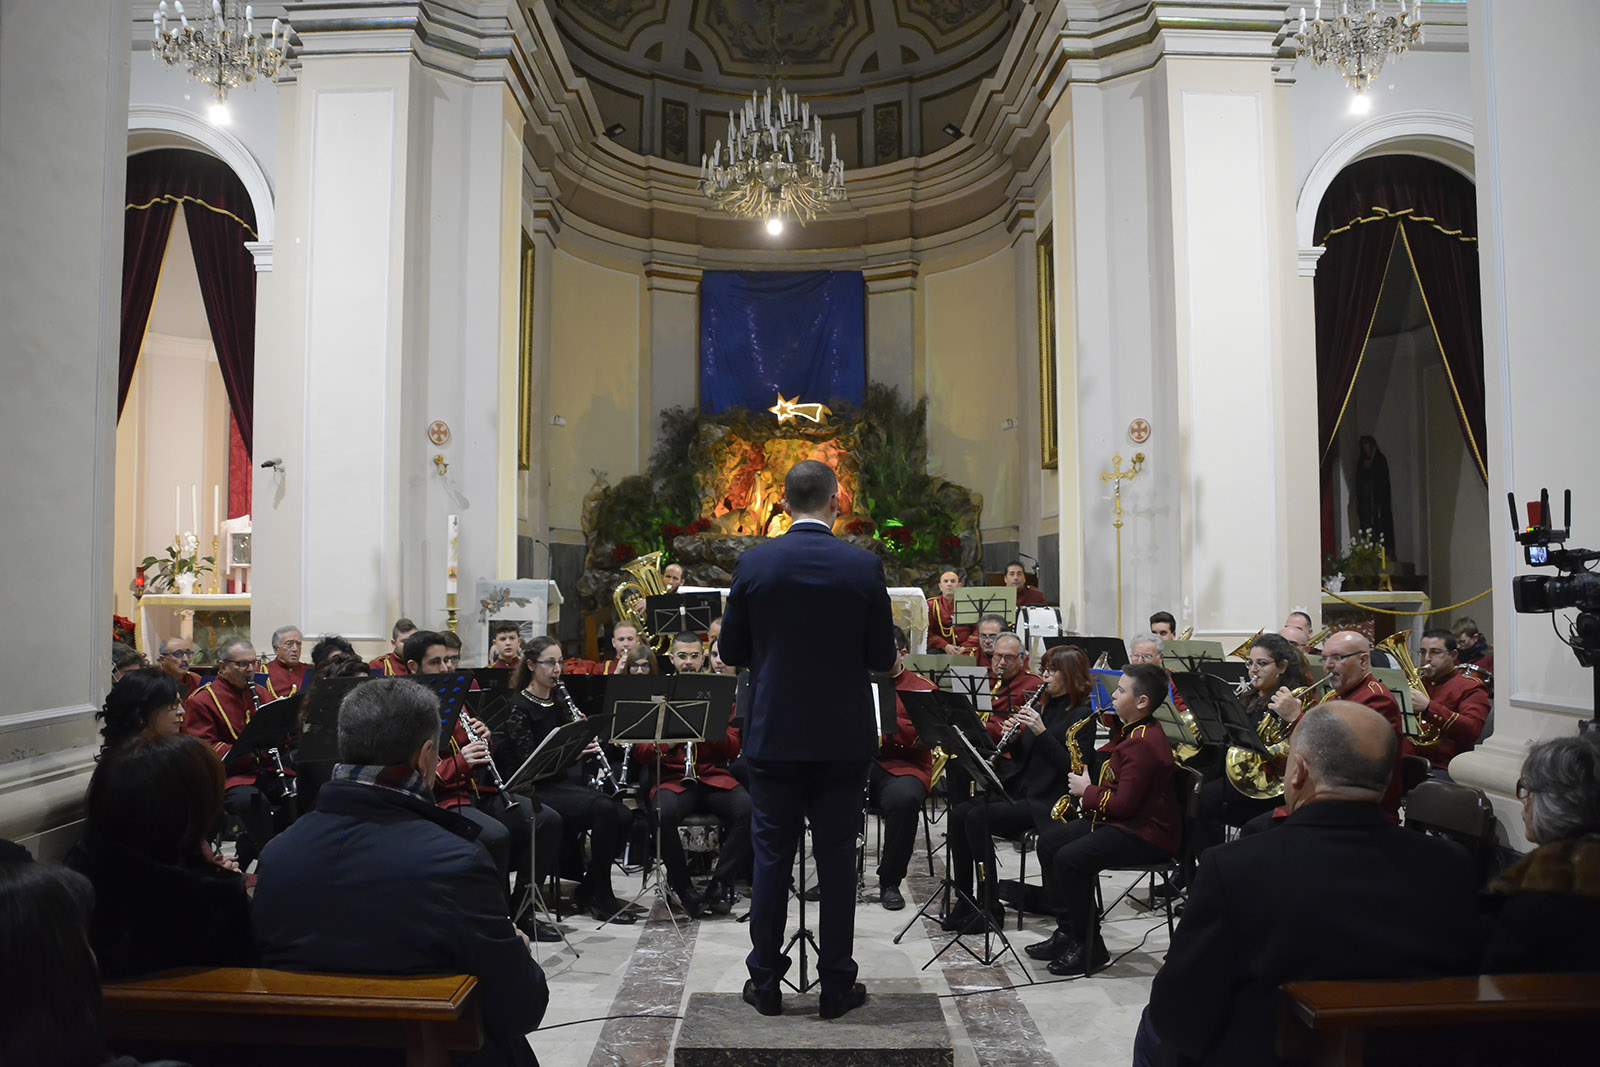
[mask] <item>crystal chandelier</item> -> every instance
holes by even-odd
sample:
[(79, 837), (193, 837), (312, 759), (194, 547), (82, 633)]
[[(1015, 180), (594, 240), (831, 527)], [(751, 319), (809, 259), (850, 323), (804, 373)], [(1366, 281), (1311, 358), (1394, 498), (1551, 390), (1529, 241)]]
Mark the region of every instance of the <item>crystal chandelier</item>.
[(1317, 0), (1313, 19), (1308, 23), (1305, 7), (1301, 8), (1300, 30), (1295, 37), (1301, 51), (1318, 67), (1333, 62), (1356, 94), (1364, 94), (1391, 55), (1397, 57), (1422, 40), (1420, 0), (1415, 0), (1408, 12), (1406, 0), (1399, 0), (1398, 14), (1385, 14), (1377, 0), (1370, 0), (1366, 11), (1353, 14), (1349, 0), (1341, 0), (1339, 16), (1325, 21), (1320, 16), (1321, 0)]
[(235, 1), (212, 0), (210, 16), (198, 16), (192, 25), (181, 2), (174, 0), (173, 9), (178, 23), (168, 26), (168, 0), (163, 0), (151, 19), (157, 33), (152, 48), (152, 57), (170, 67), (184, 66), (191, 80), (210, 85), (219, 104), (226, 101), (229, 90), (259, 78), (275, 79), (288, 54), (288, 25), (274, 18), (270, 38), (266, 43), (254, 33), (252, 5), (244, 5), (242, 16)]
[(710, 156), (703, 156), (699, 185), (701, 193), (726, 212), (740, 218), (767, 218), (770, 231), (780, 232), (783, 218), (793, 216), (803, 225), (834, 204), (845, 200), (844, 169), (832, 134), (829, 138), (829, 152), (825, 163), (820, 119), (799, 98), (779, 87), (776, 101), (770, 87), (763, 96), (753, 93), (740, 110), (729, 115), (727, 144), (718, 139)]

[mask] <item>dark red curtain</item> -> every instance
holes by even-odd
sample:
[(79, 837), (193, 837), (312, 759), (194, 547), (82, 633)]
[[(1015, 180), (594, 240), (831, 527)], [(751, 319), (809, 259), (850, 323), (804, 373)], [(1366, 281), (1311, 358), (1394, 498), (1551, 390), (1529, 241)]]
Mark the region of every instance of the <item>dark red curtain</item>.
[(1323, 551), (1337, 552), (1334, 529), (1332, 446), (1360, 366), (1391, 254), (1398, 240), (1408, 251), (1435, 325), (1441, 350), (1457, 392), (1457, 405), (1469, 450), (1481, 465), (1484, 413), (1480, 294), (1478, 287), (1475, 192), (1470, 181), (1442, 164), (1410, 156), (1385, 156), (1354, 163), (1341, 172), (1322, 199), (1315, 228), (1317, 243), (1327, 248), (1317, 265), (1315, 288)]
[(121, 325), (118, 372), (118, 418), (124, 407), (150, 315), (175, 211), (175, 203), (161, 197), (170, 180), (170, 167), (153, 157), (164, 153), (147, 153), (129, 158), (127, 179), (121, 303)]

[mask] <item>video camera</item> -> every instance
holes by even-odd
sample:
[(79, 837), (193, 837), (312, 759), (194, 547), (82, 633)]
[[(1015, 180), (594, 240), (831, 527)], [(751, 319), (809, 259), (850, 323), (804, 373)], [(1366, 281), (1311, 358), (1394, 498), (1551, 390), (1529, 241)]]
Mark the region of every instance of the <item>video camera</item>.
[(1571, 526), (1571, 489), (1564, 491), (1564, 525), (1556, 529), (1551, 522), (1549, 491), (1544, 489), (1537, 502), (1529, 501), (1526, 506), (1528, 526), (1521, 525), (1514, 493), (1507, 493), (1516, 540), (1523, 546), (1528, 565), (1555, 567), (1561, 575), (1524, 575), (1513, 578), (1513, 602), (1517, 613), (1549, 613), (1566, 608), (1575, 608), (1580, 612), (1572, 626), (1568, 643), (1583, 666), (1594, 667), (1600, 660), (1600, 575), (1590, 570), (1588, 564), (1600, 559), (1600, 551), (1564, 548)]

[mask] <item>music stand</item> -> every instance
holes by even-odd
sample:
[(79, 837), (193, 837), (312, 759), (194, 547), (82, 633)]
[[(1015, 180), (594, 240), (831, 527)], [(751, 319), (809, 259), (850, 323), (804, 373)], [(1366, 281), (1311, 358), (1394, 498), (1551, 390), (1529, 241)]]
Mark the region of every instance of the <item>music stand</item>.
[(1231, 660), (1205, 661), (1200, 664), (1200, 672), (1220, 679), (1229, 685), (1236, 694), (1247, 692), (1250, 666), (1247, 662)]
[(1126, 646), (1120, 637), (1084, 636), (1063, 636), (1042, 638), (1046, 650), (1062, 646), (1079, 647), (1089, 659), (1091, 666), (1099, 661), (1101, 656), (1105, 654), (1108, 667), (1118, 672), (1130, 662)]
[[(288, 774), (283, 765), (282, 750), (289, 747), (286, 743), (296, 722), (304, 694), (297, 690), (288, 696), (271, 701), (258, 707), (221, 761), (225, 769), (244, 758), (267, 752), (272, 753), (283, 790), (281, 801), (289, 805), (289, 819), (298, 815), (298, 787), (294, 777)], [(263, 768), (258, 768), (258, 781)]]
[(950, 685), (941, 687), (947, 689), (953, 694), (964, 698), (977, 712), (991, 712), (993, 705), (993, 694), (992, 683), (987, 668), (956, 666), (947, 669), (946, 679)]
[(437, 674), (422, 674), (409, 677), (431, 691), (439, 698), (442, 739), (452, 734), (462, 712), (473, 680), (472, 676), (465, 672)]
[[(584, 751), (599, 733), (602, 722), (590, 718), (563, 723), (550, 731), (517, 769), (505, 778), (504, 792), (508, 794), (524, 792), (531, 797), (534, 784), (561, 775), (582, 760)], [(548, 911), (538, 887), (536, 872), (537, 834), (532, 834), (530, 840), (527, 891), (513, 914), (514, 921), (531, 907), (537, 912)], [(581, 955), (557, 926), (564, 943), (574, 951), (575, 958)]]
[[(725, 737), (733, 709), (738, 679), (727, 675), (684, 674), (680, 675), (612, 675), (605, 691), (605, 709), (612, 725), (611, 741), (627, 744), (649, 744), (654, 746), (654, 782), (659, 789), (662, 752), (666, 745), (705, 741), (708, 736)], [(650, 804), (654, 848), (649, 866), (645, 870), (639, 891), (630, 903), (635, 903), (652, 890), (677, 931), (677, 921), (671, 910), (671, 888), (667, 883), (665, 865), (661, 855), (661, 827), (657, 805)]]
[(339, 678), (317, 678), (305, 698), (306, 713), (302, 729), (297, 759), (298, 764), (325, 762), (330, 765), (338, 761), (337, 728), (338, 713), (344, 698), (353, 688), (371, 679), (356, 677)]
[[(1183, 698), (1200, 732), (1199, 738), (1191, 741), (1200, 747), (1223, 746), (1237, 744), (1259, 747), (1260, 741), (1253, 724), (1247, 721), (1237, 694), (1228, 682), (1209, 673), (1197, 672), (1174, 672), (1171, 676), (1173, 686)], [(1177, 725), (1175, 712), (1170, 715), (1174, 729), (1188, 733)], [(1168, 722), (1163, 719), (1163, 728), (1167, 730)]]
[(1163, 642), (1163, 663), (1169, 670), (1180, 669), (1193, 672), (1200, 669), (1199, 664), (1210, 661), (1221, 661), (1224, 657), (1224, 651), (1220, 642), (1205, 640), (1192, 640), (1188, 641), (1172, 640)]
[(952, 595), (952, 625), (977, 625), (986, 615), (995, 615), (1007, 620), (1008, 628), (1016, 616), (1016, 604), (1017, 590), (1009, 586), (958, 587)]
[(720, 592), (700, 593), (684, 593), (680, 592), (645, 597), (645, 615), (649, 632), (658, 636), (689, 632), (702, 635), (709, 632), (711, 621), (721, 615), (722, 601)]

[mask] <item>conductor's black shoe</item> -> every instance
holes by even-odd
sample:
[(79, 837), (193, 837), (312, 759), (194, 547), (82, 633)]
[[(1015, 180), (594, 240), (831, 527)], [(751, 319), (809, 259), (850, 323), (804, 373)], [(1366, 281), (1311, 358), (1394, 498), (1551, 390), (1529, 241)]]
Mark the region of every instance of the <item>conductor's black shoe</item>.
[(1032, 959), (1043, 961), (1052, 961), (1068, 954), (1076, 947), (1076, 940), (1071, 932), (1058, 927), (1047, 940), (1028, 945), (1024, 949), (1025, 954)]
[(779, 1016), (782, 1010), (780, 991), (775, 989), (766, 991), (759, 990), (752, 979), (747, 979), (743, 987), (742, 998), (744, 1002), (754, 1007), (762, 1016)]
[(813, 884), (805, 890), (803, 895), (805, 900), (809, 902), (817, 902), (821, 900), (821, 892), (819, 884)]
[(1057, 976), (1088, 975), (1106, 966), (1111, 959), (1103, 940), (1097, 937), (1091, 947), (1087, 948), (1080, 946), (1068, 953), (1050, 962), (1047, 968), (1050, 974)]
[(734, 900), (733, 893), (728, 885), (713, 878), (707, 887), (703, 903), (716, 915), (726, 915), (732, 912)]
[(836, 997), (822, 994), (819, 999), (819, 1016), (823, 1019), (835, 1019), (864, 1004), (867, 998), (867, 993), (864, 984), (856, 982), (844, 994)]
[(905, 906), (905, 899), (897, 886), (885, 885), (881, 887), (880, 902), (884, 909), (892, 911), (902, 910)]

